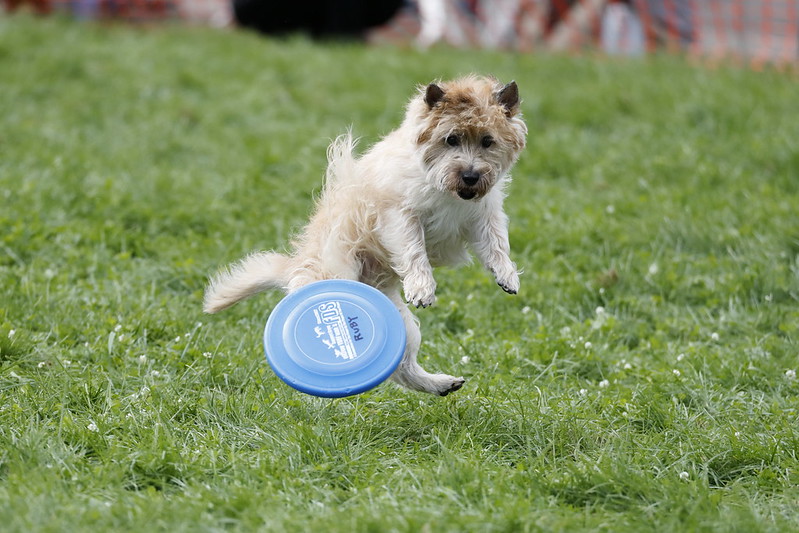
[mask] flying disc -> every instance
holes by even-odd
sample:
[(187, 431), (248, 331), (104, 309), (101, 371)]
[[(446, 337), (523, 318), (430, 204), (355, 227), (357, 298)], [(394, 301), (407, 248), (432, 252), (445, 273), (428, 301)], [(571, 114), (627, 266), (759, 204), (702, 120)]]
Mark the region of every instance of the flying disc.
[(267, 360), (277, 376), (293, 388), (311, 395), (325, 397), (343, 397), (358, 394), (370, 390), (389, 377), (400, 363), (405, 347), (406, 335), (403, 321), (397, 308), (383, 293), (363, 283), (345, 280), (324, 280), (305, 286), (287, 296), (279, 302), (268, 318), (264, 333), (264, 346)]

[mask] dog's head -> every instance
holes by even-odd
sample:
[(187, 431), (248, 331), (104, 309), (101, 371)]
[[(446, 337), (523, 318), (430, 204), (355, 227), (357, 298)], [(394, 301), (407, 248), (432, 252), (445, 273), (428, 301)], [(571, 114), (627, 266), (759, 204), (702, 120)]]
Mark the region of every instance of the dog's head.
[(418, 133), (416, 140), (428, 177), (439, 190), (449, 192), (464, 200), (477, 200), (483, 197), (505, 176), (524, 148), (527, 130), (519, 111), (520, 98), (515, 81), (504, 85), (493, 79), (471, 76), (448, 82), (432, 83), (422, 88), (409, 106), (407, 119), (414, 123)]

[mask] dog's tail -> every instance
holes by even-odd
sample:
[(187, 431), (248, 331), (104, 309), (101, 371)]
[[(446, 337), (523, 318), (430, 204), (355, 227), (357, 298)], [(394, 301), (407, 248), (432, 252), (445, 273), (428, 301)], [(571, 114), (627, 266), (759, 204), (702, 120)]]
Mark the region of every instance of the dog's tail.
[(221, 271), (212, 279), (205, 293), (203, 309), (206, 313), (214, 313), (223, 310), (248, 297), (268, 289), (282, 289), (287, 285), (286, 274), (290, 257), (281, 254), (272, 252), (260, 252), (251, 254), (240, 261)]
[(355, 165), (356, 161), (353, 154), (358, 142), (352, 135), (351, 131), (337, 137), (329, 146), (327, 152), (328, 165), (326, 170), (325, 187), (326, 192), (329, 193), (334, 190), (347, 186), (355, 176)]

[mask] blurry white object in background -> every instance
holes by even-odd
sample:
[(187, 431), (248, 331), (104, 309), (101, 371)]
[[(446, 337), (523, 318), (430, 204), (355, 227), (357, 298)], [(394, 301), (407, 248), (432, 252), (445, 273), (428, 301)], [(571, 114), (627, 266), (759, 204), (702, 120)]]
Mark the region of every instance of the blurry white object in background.
[(416, 0), (420, 17), (421, 28), (416, 40), (417, 45), (423, 48), (427, 48), (438, 42), (443, 40), (456, 47), (463, 47), (468, 45), (470, 40), (457, 12), (457, 7), (452, 0)]
[(520, 0), (481, 0), (479, 7), (484, 23), (480, 33), (482, 45), (489, 48), (497, 48), (507, 44), (512, 43), (516, 35), (515, 26), (521, 2)]
[(214, 27), (223, 27), (232, 26), (233, 20), (232, 3), (228, 1), (210, 0), (182, 0), (176, 2), (181, 18), (194, 24), (207, 25)]
[(627, 3), (611, 3), (604, 9), (601, 28), (601, 45), (604, 52), (613, 55), (638, 56), (645, 54), (645, 42), (643, 26), (639, 17)]
[(446, 30), (446, 0), (418, 0), (418, 7), (421, 21), (421, 29), (417, 39), (417, 44), (425, 49), (443, 38)]

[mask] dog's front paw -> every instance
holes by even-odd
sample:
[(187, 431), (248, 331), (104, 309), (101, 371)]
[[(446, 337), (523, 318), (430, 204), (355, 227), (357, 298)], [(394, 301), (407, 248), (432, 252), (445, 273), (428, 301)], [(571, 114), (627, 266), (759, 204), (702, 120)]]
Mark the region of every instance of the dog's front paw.
[(419, 307), (427, 307), (431, 305), (435, 302), (436, 298), (435, 294), (436, 286), (435, 280), (430, 276), (418, 276), (408, 275), (403, 282), (403, 285), (406, 301), (412, 305)]
[(503, 275), (495, 272), (495, 275), (497, 283), (504, 291), (510, 294), (517, 294), (520, 287), (520, 281), (518, 272), (514, 269), (511, 269)]

